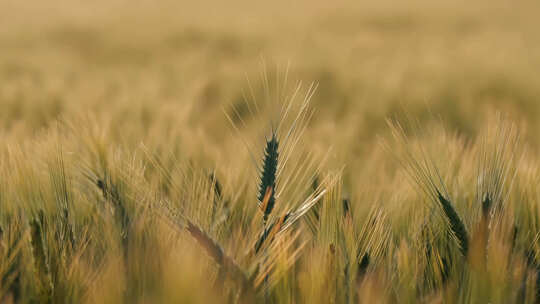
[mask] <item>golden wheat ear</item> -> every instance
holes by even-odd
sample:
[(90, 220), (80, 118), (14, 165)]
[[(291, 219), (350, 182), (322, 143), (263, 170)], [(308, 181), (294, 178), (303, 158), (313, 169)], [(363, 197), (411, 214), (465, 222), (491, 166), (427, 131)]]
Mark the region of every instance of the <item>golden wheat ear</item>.
[(255, 293), (252, 280), (248, 278), (234, 258), (226, 254), (224, 250), (206, 231), (176, 210), (173, 210), (161, 203), (157, 205), (156, 210), (160, 210), (156, 214), (167, 224), (176, 229), (185, 230), (196, 242), (204, 251), (223, 271), (222, 273), (227, 274), (230, 279), (238, 285), (239, 289), (239, 297), (240, 303), (253, 303), (255, 298)]

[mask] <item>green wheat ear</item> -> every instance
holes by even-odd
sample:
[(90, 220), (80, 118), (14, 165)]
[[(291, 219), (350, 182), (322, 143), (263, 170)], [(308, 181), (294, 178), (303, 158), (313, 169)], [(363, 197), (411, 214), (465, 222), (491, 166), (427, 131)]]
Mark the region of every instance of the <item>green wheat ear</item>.
[(484, 219), (487, 219), (489, 215), (490, 209), (491, 211), (492, 201), (490, 197), (489, 194), (487, 194), (482, 202), (482, 215)]
[(438, 198), (444, 213), (450, 224), (451, 229), (455, 235), (458, 241), (462, 255), (466, 257), (468, 253), (469, 238), (465, 227), (462, 221), (449, 200), (447, 200), (437, 189)]
[[(279, 143), (275, 133), (273, 132), (270, 140), (267, 141), (264, 153), (263, 163), (259, 186), (258, 201), (264, 215), (264, 220), (267, 220), (274, 207), (275, 203), (276, 177), (278, 162), (278, 149)], [(269, 198), (265, 199), (268, 190), (270, 191)]]

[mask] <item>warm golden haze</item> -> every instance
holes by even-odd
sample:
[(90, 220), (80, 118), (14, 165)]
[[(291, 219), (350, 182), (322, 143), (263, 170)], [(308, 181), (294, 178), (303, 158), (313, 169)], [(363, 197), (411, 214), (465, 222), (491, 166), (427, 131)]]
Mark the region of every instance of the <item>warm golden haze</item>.
[(0, 0), (0, 303), (536, 303), (540, 303), (540, 135), (540, 21), (537, 1), (405, 1), (226, 1), (25, 1)]

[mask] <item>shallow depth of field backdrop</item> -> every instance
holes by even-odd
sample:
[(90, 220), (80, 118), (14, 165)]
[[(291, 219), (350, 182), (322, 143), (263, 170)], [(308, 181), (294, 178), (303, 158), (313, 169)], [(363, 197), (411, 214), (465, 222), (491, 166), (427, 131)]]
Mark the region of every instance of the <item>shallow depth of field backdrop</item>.
[[(189, 192), (191, 218), (216, 241), (249, 276), (260, 263), (245, 257), (260, 231), (251, 232), (254, 239), (242, 236), (261, 220), (256, 207), (256, 174), (242, 137), (261, 154), (271, 115), (247, 117), (244, 96), (264, 99), (264, 72), (272, 79), (281, 79), (288, 66), (289, 90), (301, 79), (303, 94), (312, 82), (318, 85), (310, 105), (316, 111), (304, 132), (302, 149), (325, 161), (317, 179), (330, 175), (329, 193), (349, 201), (358, 215), (353, 224), (359, 236), (378, 203), (388, 229), (378, 235), (384, 248), (369, 266), (364, 278), (348, 279), (365, 269), (344, 270), (343, 259), (333, 267), (331, 255), (341, 255), (338, 243), (311, 232), (302, 219), (292, 229), (291, 261), (274, 281), (264, 278), (247, 301), (330, 303), (417, 301), (491, 301), (498, 304), (517, 299), (535, 301), (535, 271), (539, 258), (522, 247), (523, 255), (509, 262), (491, 261), (491, 270), (464, 276), (463, 269), (450, 271), (450, 284), (436, 279), (426, 283), (425, 272), (437, 272), (419, 262), (419, 249), (412, 244), (428, 213), (429, 200), (410, 183), (384, 144), (393, 137), (386, 118), (408, 116), (433, 135), (417, 136), (428, 148), (451, 156), (433, 155), (438, 165), (449, 167), (445, 180), (457, 209), (470, 235), (475, 231), (479, 205), (475, 205), (475, 147), (498, 111), (516, 123), (521, 134), (519, 157), (510, 161), (520, 162), (515, 185), (503, 185), (512, 197), (529, 194), (533, 222), (540, 217), (535, 189), (539, 174), (536, 155), (540, 144), (540, 4), (536, 1), (259, 1), (0, 1), (0, 214), (3, 236), (1, 301), (80, 302), (243, 302), (243, 294), (230, 278), (220, 279), (219, 267), (187, 232), (162, 222), (152, 211), (150, 200), (174, 201), (174, 195), (150, 159), (159, 159), (179, 185), (177, 192)], [(82, 240), (64, 256), (59, 249), (45, 249), (43, 266), (36, 259), (36, 225), (45, 230), (42, 215), (55, 222), (58, 171), (70, 196), (63, 201), (72, 210), (70, 224)], [(127, 189), (130, 233), (142, 236), (124, 246), (125, 231), (113, 231), (118, 211), (108, 210), (105, 178), (98, 175), (106, 171)], [(201, 220), (213, 199), (199, 193), (215, 188), (212, 183), (217, 177), (232, 212), (220, 229)], [(235, 109), (245, 115), (246, 125), (234, 130), (226, 115)], [(215, 172), (211, 181), (190, 184), (185, 172), (195, 175)], [(528, 225), (517, 240), (525, 245), (539, 241)], [(41, 238), (52, 248), (62, 247), (50, 231), (50, 238)], [(364, 253), (360, 253), (349, 263), (360, 264)], [(517, 219), (522, 208), (510, 208)], [(460, 287), (462, 277), (467, 276), (467, 288)], [(347, 235), (347, 229), (337, 224), (339, 233)], [(366, 252), (374, 246), (358, 245)]]

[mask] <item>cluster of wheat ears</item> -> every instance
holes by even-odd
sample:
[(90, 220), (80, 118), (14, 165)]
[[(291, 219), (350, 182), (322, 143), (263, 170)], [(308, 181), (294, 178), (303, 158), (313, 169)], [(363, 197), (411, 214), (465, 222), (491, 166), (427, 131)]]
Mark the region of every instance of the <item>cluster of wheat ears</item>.
[[(381, 145), (398, 166), (389, 173), (371, 171), (359, 182), (350, 181), (347, 166), (334, 170), (327, 169), (326, 159), (333, 154), (330, 150), (319, 156), (308, 148), (304, 137), (314, 113), (309, 103), (315, 87), (304, 90), (300, 84), (291, 91), (279, 86), (265, 89), (263, 98), (249, 96), (241, 106), (225, 112), (253, 165), (222, 176), (195, 163), (143, 147), (140, 153), (111, 149), (101, 133), (92, 128), (82, 131), (74, 124), (64, 123), (41, 143), (47, 152), (37, 162), (28, 161), (38, 147), (8, 147), (0, 159), (0, 302), (48, 303), (105, 302), (195, 302), (372, 303), (415, 302), (438, 303), (540, 303), (540, 193), (537, 189), (540, 178), (540, 166), (527, 154), (515, 125), (498, 115), (476, 140), (466, 139), (441, 129), (440, 125), (420, 126), (410, 117), (388, 120), (393, 136)], [(344, 184), (363, 188), (355, 198), (346, 194)], [(262, 130), (252, 130), (252, 120), (267, 120)], [(73, 132), (80, 144), (69, 146), (68, 139), (75, 141)]]

